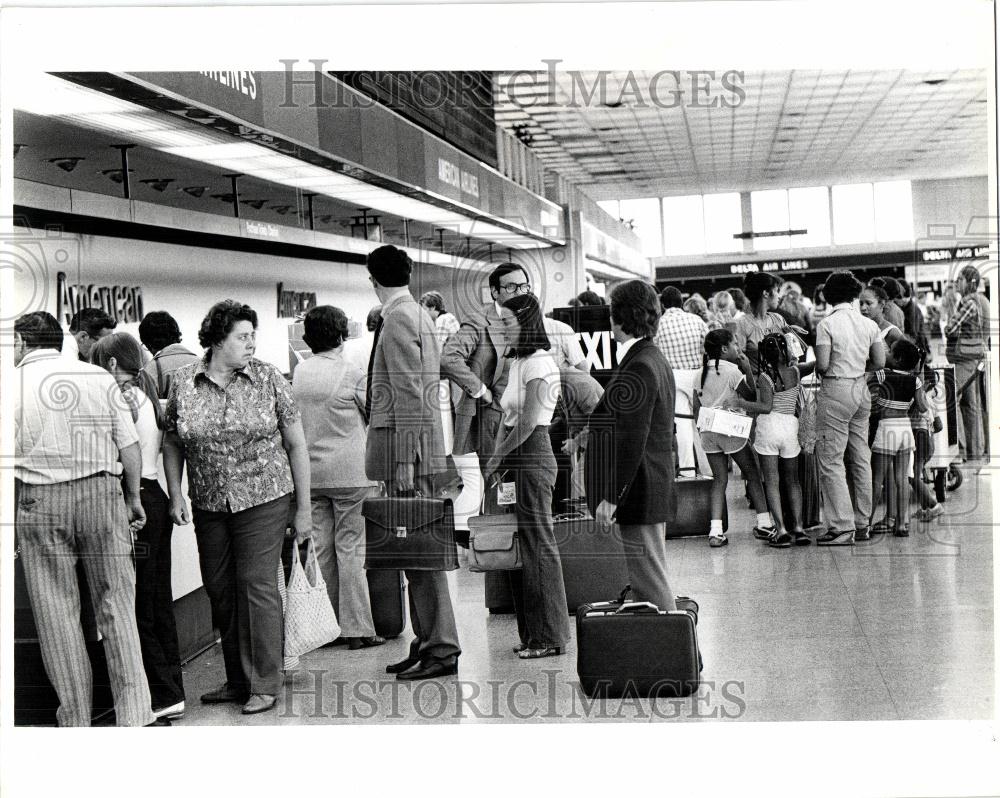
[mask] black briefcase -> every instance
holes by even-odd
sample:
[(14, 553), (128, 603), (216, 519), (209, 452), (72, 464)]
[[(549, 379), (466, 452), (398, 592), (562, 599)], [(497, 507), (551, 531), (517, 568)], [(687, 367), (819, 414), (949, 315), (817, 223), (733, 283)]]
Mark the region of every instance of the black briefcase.
[(577, 612), (577, 671), (582, 691), (589, 697), (608, 698), (627, 697), (675, 697), (689, 695), (697, 690), (700, 682), (700, 661), (696, 633), (697, 604), (692, 601), (677, 599), (678, 611), (663, 612), (648, 602), (609, 601), (582, 605)]
[(366, 525), (366, 554), (365, 565), (366, 569), (447, 571), (458, 569), (452, 503), (450, 499), (393, 496), (364, 499), (362, 510)]

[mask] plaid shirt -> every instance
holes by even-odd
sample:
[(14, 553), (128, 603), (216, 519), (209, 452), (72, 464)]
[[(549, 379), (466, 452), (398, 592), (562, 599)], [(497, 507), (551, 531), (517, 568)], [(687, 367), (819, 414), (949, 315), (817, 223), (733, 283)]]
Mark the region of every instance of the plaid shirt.
[(664, 355), (673, 369), (688, 370), (701, 368), (703, 364), (703, 346), (708, 327), (702, 319), (679, 308), (669, 308), (662, 315), (653, 341)]

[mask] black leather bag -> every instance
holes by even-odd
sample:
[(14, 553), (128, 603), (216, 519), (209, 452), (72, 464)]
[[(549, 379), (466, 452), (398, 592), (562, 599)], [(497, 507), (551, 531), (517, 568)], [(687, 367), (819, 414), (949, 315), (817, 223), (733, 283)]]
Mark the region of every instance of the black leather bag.
[(577, 671), (583, 693), (589, 697), (614, 698), (626, 695), (651, 698), (686, 696), (696, 691), (699, 685), (701, 665), (696, 633), (697, 603), (689, 599), (677, 598), (677, 611), (663, 612), (648, 602), (609, 601), (583, 605), (577, 611)]
[(447, 571), (458, 569), (452, 501), (447, 499), (401, 496), (375, 497), (364, 500), (362, 510), (366, 525), (366, 569)]

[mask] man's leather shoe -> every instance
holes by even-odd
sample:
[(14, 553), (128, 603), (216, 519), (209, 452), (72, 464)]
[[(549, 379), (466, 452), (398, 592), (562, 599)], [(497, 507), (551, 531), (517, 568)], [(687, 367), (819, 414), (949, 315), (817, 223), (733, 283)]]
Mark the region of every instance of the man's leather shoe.
[(252, 694), (242, 709), (242, 714), (247, 715), (261, 713), (272, 709), (276, 706), (277, 698), (275, 695)]
[(393, 674), (398, 674), (410, 669), (419, 664), (420, 660), (416, 658), (409, 658), (409, 657), (399, 662), (386, 666), (386, 673)]
[(172, 723), (170, 719), (166, 717), (158, 717), (151, 723), (146, 725), (146, 727), (153, 727), (172, 726)]
[(202, 703), (210, 704), (217, 703), (243, 703), (249, 698), (249, 692), (245, 689), (232, 687), (228, 682), (221, 687), (215, 690), (202, 695), (200, 699)]
[(451, 663), (446, 663), (438, 661), (433, 661), (426, 663), (419, 663), (407, 670), (397, 674), (397, 680), (409, 681), (430, 679), (457, 674), (457, 660)]

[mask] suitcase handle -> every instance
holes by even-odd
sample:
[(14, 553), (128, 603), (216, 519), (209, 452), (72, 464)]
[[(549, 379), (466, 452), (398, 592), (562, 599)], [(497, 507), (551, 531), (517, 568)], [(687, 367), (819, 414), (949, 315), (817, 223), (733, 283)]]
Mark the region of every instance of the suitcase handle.
[(615, 615), (633, 612), (641, 610), (647, 613), (659, 613), (659, 608), (651, 602), (645, 601), (643, 602), (628, 602), (623, 604), (615, 613)]
[(559, 522), (581, 520), (587, 520), (588, 515), (579, 511), (575, 511), (571, 512), (566, 512), (557, 514), (553, 516), (553, 522)]

